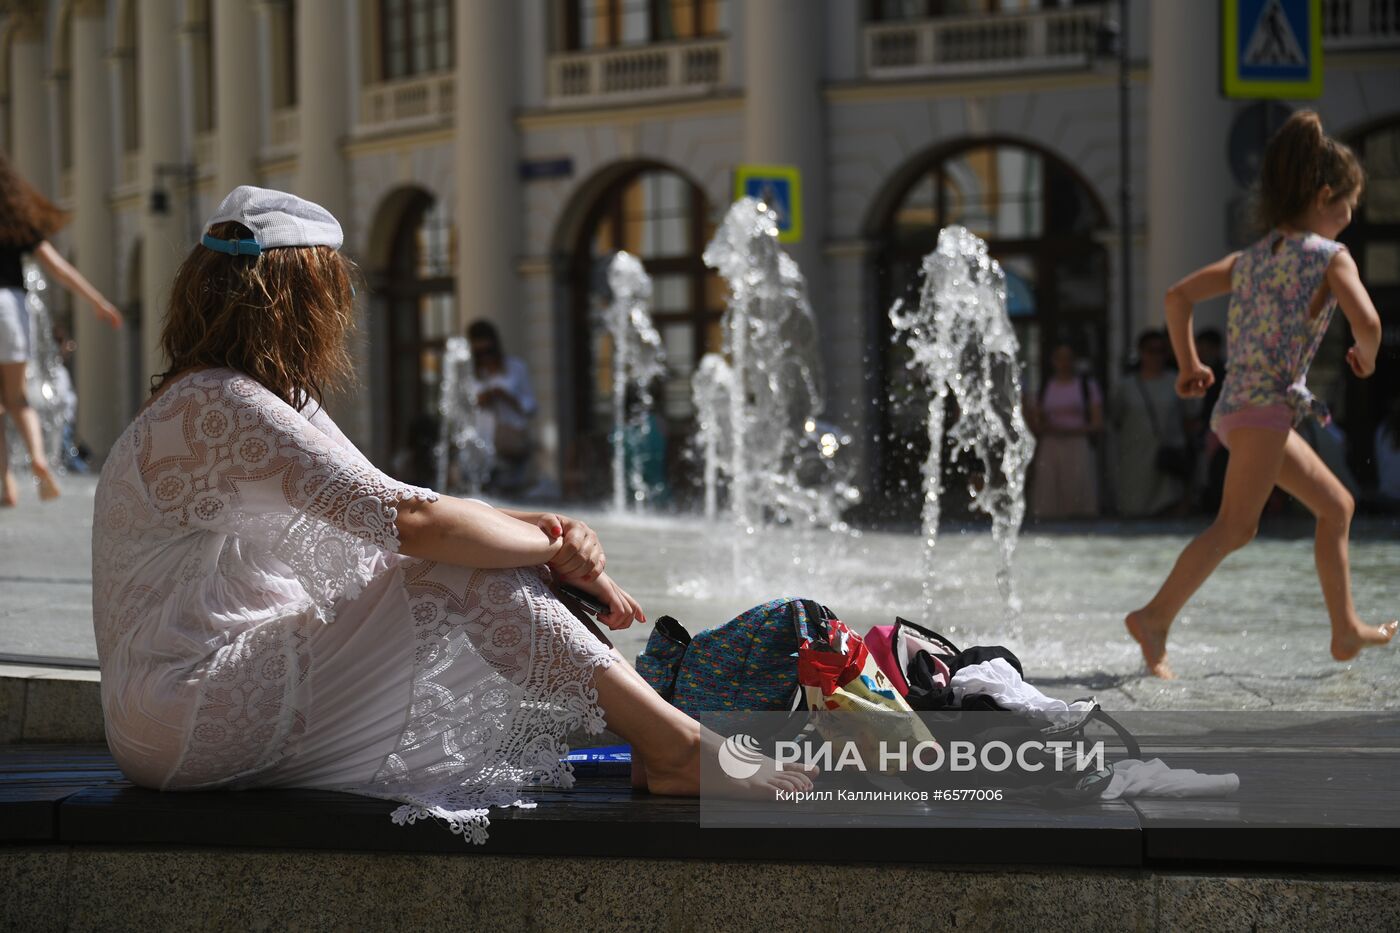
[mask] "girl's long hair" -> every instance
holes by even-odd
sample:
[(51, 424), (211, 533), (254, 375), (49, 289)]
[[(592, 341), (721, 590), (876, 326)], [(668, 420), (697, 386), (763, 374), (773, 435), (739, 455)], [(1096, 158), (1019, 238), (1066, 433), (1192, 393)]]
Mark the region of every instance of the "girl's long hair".
[(1306, 211), (1324, 186), (1330, 187), (1334, 201), (1358, 192), (1364, 186), (1364, 170), (1351, 148), (1327, 136), (1316, 111), (1302, 110), (1294, 112), (1269, 142), (1264, 153), (1255, 199), (1256, 220), (1263, 230), (1294, 224)]
[(0, 246), (15, 248), (29, 248), (50, 237), (66, 224), (68, 216), (42, 195), (17, 173), (7, 158), (0, 153)]
[[(311, 400), (322, 401), (324, 387), (346, 384), (353, 373), (346, 342), (353, 325), (354, 265), (335, 250), (325, 246), (274, 248), (255, 256), (233, 256), (196, 245), (179, 269), (172, 286), (169, 308), (160, 343), (170, 363), (168, 370), (151, 380), (153, 393), (173, 376), (191, 368), (228, 367), (247, 374), (299, 411)], [(215, 224), (209, 232), (218, 239), (251, 239), (252, 232), (238, 223)]]

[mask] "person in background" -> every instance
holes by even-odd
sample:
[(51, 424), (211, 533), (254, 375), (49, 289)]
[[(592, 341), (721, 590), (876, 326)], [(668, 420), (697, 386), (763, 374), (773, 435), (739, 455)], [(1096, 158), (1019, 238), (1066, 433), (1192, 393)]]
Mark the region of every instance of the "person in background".
[(1032, 407), (1032, 425), (1037, 437), (1032, 506), (1035, 517), (1039, 520), (1096, 516), (1099, 511), (1097, 462), (1095, 444), (1103, 429), (1103, 397), (1101, 389), (1088, 373), (1078, 372), (1075, 350), (1067, 343), (1058, 343), (1050, 353), (1051, 373)]
[[(667, 443), (664, 424), (654, 404), (647, 406), (644, 413), (640, 412), (642, 395), (634, 385), (629, 385), (626, 391), (626, 410), (630, 413), (623, 430), (624, 460), (628, 488), (633, 497), (640, 493), (649, 507), (666, 507), (671, 503), (671, 497), (667, 474)], [(657, 379), (657, 384), (649, 390), (653, 400), (661, 395), (661, 381)]]
[(1157, 330), (1147, 330), (1140, 335), (1138, 343), (1139, 365), (1124, 380), (1115, 397), (1111, 420), (1117, 440), (1117, 502), (1120, 515), (1135, 517), (1157, 516), (1180, 507), (1185, 500), (1186, 482), (1193, 468), (1186, 428), (1187, 412), (1175, 389), (1175, 374), (1168, 366), (1170, 347), (1166, 335)]
[[(56, 281), (88, 301), (99, 319), (116, 328), (122, 325), (122, 316), (47, 240), (65, 224), (67, 216), (39, 193), (14, 170), (6, 158), (0, 154), (0, 404), (17, 427), (30, 456), (30, 464), (42, 501), (56, 498), (61, 494), (45, 452), (38, 414), (30, 407), (26, 392), (28, 363), (32, 355), (30, 324), (22, 261), (25, 254), (32, 255)], [(0, 432), (0, 473), (3, 477), (0, 505), (13, 507), (18, 501), (19, 487), (9, 467), (4, 438)]]
[(1211, 416), (1225, 378), (1226, 370), (1223, 338), (1218, 329), (1208, 328), (1196, 334), (1198, 353), (1203, 364), (1213, 372), (1214, 382), (1202, 398), (1200, 411), (1197, 419), (1196, 444), (1201, 453), (1201, 480), (1199, 502), (1200, 508), (1213, 514), (1218, 510), (1228, 461), (1228, 451), (1209, 427)]
[(1382, 501), (1382, 505), (1391, 509), (1400, 510), (1400, 397), (1393, 401), (1386, 417), (1377, 427), (1374, 437), (1375, 460), (1378, 477), (1378, 491)]
[(489, 321), (477, 320), (468, 327), (467, 334), (475, 373), (479, 386), (478, 403), (480, 407), (482, 432), (494, 443), (496, 458), (487, 487), (496, 492), (518, 492), (526, 488), (532, 449), (531, 423), (537, 408), (526, 365), (521, 358), (506, 355), (497, 328)]

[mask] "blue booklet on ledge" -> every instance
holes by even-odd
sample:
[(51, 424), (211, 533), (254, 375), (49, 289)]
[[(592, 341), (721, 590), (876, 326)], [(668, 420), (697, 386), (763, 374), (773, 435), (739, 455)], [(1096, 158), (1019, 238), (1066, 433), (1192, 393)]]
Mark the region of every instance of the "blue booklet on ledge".
[(631, 751), (628, 745), (608, 746), (572, 750), (562, 759), (572, 765), (576, 775), (581, 777), (626, 775), (630, 774), (631, 760)]

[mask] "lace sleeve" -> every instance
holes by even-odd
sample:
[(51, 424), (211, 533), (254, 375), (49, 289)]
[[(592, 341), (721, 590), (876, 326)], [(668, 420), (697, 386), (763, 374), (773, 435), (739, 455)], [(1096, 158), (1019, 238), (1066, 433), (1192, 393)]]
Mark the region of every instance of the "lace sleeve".
[(168, 526), (225, 533), (264, 547), (288, 566), (327, 620), (337, 599), (356, 596), (367, 579), (366, 567), (375, 550), (398, 551), (397, 506), (406, 501), (433, 501), (434, 492), (398, 482), (376, 469), (346, 441), (346, 448), (251, 378), (228, 370), (212, 370), (195, 374), (167, 392), (149, 412), (141, 446), (141, 470), (153, 502)]

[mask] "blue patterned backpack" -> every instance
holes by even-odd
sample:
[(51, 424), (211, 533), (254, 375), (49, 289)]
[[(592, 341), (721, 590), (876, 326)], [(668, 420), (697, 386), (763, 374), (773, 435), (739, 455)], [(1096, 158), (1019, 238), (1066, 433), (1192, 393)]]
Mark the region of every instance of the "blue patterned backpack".
[(753, 607), (722, 626), (691, 636), (673, 617), (660, 617), (635, 667), (652, 688), (678, 708), (686, 712), (787, 711), (802, 707), (802, 692), (799, 686), (797, 655), (799, 645), (807, 640), (826, 641), (825, 619), (831, 617), (830, 611), (810, 600), (779, 598)]

